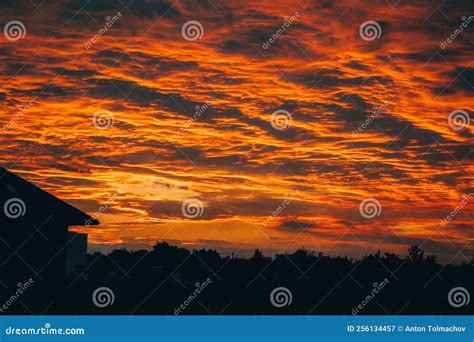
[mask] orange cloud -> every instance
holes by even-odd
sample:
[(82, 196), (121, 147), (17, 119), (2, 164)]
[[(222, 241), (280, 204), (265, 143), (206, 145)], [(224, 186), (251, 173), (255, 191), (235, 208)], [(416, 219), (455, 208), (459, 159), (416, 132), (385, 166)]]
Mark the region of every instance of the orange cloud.
[[(473, 125), (468, 123), (474, 110), (472, 95), (474, 68), (468, 51), (472, 51), (472, 29), (461, 32), (446, 47), (440, 47), (463, 22), (463, 9), (447, 2), (438, 7), (428, 0), (409, 4), (383, 4), (372, 1), (347, 1), (337, 3), (284, 1), (277, 4), (252, 1), (233, 3), (172, 2), (118, 4), (69, 2), (41, 5), (41, 16), (30, 3), (2, 10), (2, 23), (17, 19), (25, 25), (26, 37), (15, 41), (1, 36), (0, 137), (2, 148), (0, 163), (91, 214), (108, 202), (100, 227), (88, 230), (91, 243), (104, 248), (146, 246), (157, 240), (173, 240), (187, 246), (204, 246), (236, 251), (260, 248), (272, 253), (303, 247), (329, 253), (360, 255), (378, 249), (402, 252), (412, 243), (424, 243), (429, 252), (441, 254), (443, 259), (465, 261), (471, 254), (473, 205), (469, 201), (444, 227), (439, 224), (473, 190), (472, 183), (472, 151)], [(191, 220), (182, 214), (182, 202), (192, 197), (202, 202), (203, 214)], [(360, 214), (359, 203), (368, 198), (376, 198), (381, 206), (379, 215), (369, 219)], [(198, 20), (197, 36), (183, 37), (183, 24)], [(272, 125), (272, 113), (283, 109), (284, 126)], [(376, 37), (362, 35), (361, 26), (370, 21)], [(272, 216), (270, 225), (262, 224)]]

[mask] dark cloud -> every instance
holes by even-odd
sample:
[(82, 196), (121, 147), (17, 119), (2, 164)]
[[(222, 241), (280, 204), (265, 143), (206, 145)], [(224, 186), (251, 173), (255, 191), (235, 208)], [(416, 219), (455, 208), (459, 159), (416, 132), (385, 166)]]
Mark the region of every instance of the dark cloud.
[(175, 93), (167, 94), (145, 86), (142, 86), (134, 82), (120, 79), (96, 79), (92, 78), (87, 80), (91, 87), (89, 91), (91, 96), (100, 99), (114, 99), (141, 106), (151, 106), (168, 110), (182, 115), (191, 116), (196, 111), (195, 107), (198, 103), (185, 99), (180, 95)]
[[(139, 209), (147, 211), (150, 217), (157, 218), (172, 218), (187, 219), (183, 214), (182, 208), (183, 202), (181, 201), (170, 201), (164, 200), (162, 201), (149, 202), (141, 203), (130, 203), (131, 207), (139, 208)], [(218, 207), (207, 205), (203, 201), (203, 206), (202, 215), (196, 218), (200, 220), (211, 220), (219, 218), (223, 218), (232, 216), (230, 213), (221, 207)]]
[(294, 233), (304, 232), (318, 226), (315, 223), (302, 221), (294, 220), (290, 220), (292, 221), (284, 221), (277, 229), (288, 231)]
[(369, 71), (369, 67), (360, 62), (356, 60), (353, 60), (343, 65), (353, 69), (364, 71)]
[(126, 0), (122, 1), (116, 0), (73, 0), (68, 2), (65, 8), (70, 14), (77, 13), (86, 12), (90, 15), (99, 16), (109, 15), (113, 14), (117, 11), (121, 11), (124, 16), (133, 16), (144, 19), (150, 19), (157, 17), (175, 18), (181, 14), (173, 2), (164, 0)]
[(457, 69), (450, 73), (449, 72), (449, 77), (454, 78), (455, 78), (455, 80), (454, 85), (450, 85), (450, 88), (455, 87), (456, 89), (471, 92), (474, 90), (474, 68), (457, 68)]
[(350, 77), (342, 77), (343, 75), (342, 71), (335, 69), (324, 69), (326, 70), (310, 71), (302, 73), (285, 73), (283, 78), (290, 81), (304, 86), (313, 89), (347, 86), (359, 86), (364, 85), (369, 86), (377, 84), (389, 85), (394, 82), (388, 77), (384, 76)]
[(50, 70), (52, 71), (59, 76), (68, 76), (80, 78), (85, 78), (99, 75), (100, 74), (96, 71), (92, 70), (86, 70), (84, 69), (80, 70), (75, 70), (59, 68), (51, 68)]
[(198, 68), (199, 64), (193, 61), (183, 61), (167, 57), (158, 57), (141, 52), (126, 51), (120, 50), (101, 50), (95, 54), (95, 61), (111, 67), (120, 68), (124, 64), (126, 64), (129, 72), (142, 78), (147, 79), (182, 71), (192, 71)]

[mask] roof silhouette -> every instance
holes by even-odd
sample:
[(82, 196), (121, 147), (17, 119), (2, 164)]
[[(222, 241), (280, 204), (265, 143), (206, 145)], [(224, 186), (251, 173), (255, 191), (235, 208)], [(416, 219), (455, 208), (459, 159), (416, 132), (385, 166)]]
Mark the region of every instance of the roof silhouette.
[(17, 198), (25, 203), (25, 211), (28, 217), (47, 217), (52, 215), (55, 219), (68, 226), (84, 226), (87, 221), (89, 225), (98, 225), (99, 221), (76, 208), (64, 201), (41, 189), (36, 185), (1, 167), (0, 168), (0, 197), (1, 203), (13, 198)]

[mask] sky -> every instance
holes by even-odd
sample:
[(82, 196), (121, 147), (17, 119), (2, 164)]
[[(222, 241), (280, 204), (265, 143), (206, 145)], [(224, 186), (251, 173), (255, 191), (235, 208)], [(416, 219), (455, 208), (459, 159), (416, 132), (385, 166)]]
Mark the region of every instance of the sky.
[(149, 248), (159, 240), (190, 248), (215, 248), (223, 253), (248, 256), (258, 247), (268, 255), (290, 252), (302, 247), (327, 254), (359, 257), (378, 250), (404, 254), (410, 245), (420, 244), (427, 254), (437, 254), (443, 262), (467, 262), (473, 258), (473, 145), (474, 29), (474, 4), (470, 1), (395, 0), (377, 1), (221, 1), (217, 0), (163, 1), (112, 0), (96, 1), (6, 1), (2, 1), (0, 15), (3, 33), (0, 37), (0, 164), (98, 219), (101, 225), (73, 228), (89, 234), (89, 250), (110, 251), (118, 247)]

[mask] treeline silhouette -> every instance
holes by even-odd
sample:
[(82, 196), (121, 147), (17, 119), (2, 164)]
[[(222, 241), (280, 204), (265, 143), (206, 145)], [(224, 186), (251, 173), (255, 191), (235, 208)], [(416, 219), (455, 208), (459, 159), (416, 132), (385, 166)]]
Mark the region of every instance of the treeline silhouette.
[[(82, 314), (249, 314), (473, 314), (472, 303), (460, 308), (454, 308), (449, 304), (447, 296), (452, 288), (460, 286), (471, 290), (474, 278), (473, 262), (456, 265), (440, 265), (435, 256), (425, 256), (423, 251), (417, 246), (410, 247), (405, 258), (395, 254), (378, 252), (357, 260), (346, 257), (332, 257), (302, 249), (290, 254), (278, 254), (273, 258), (266, 257), (258, 249), (249, 260), (232, 256), (221, 256), (216, 250), (208, 249), (191, 250), (160, 242), (151, 250), (130, 251), (125, 249), (115, 250), (109, 254), (95, 253), (88, 256), (88, 262), (76, 276), (69, 279), (61, 298), (55, 302), (52, 310), (59, 313)], [(98, 287), (106, 287), (112, 290), (114, 295), (113, 304), (100, 308), (93, 304), (91, 296)], [(291, 303), (280, 308), (274, 306), (270, 299), (271, 291), (278, 287), (286, 287), (291, 293)], [(208, 279), (212, 282), (197, 295), (195, 289)], [(385, 286), (375, 295), (372, 290), (383, 282)], [(354, 310), (360, 305), (362, 309)]]
[[(98, 252), (88, 255), (87, 263), (65, 282), (62, 291), (55, 293), (51, 304), (43, 311), (34, 313), (57, 314), (149, 314), (172, 315), (287, 314), (294, 315), (343, 314), (347, 315), (390, 314), (473, 314), (472, 303), (455, 309), (448, 301), (448, 292), (455, 287), (463, 287), (472, 293), (474, 274), (474, 262), (442, 265), (438, 263), (436, 256), (426, 256), (419, 246), (410, 247), (406, 256), (377, 252), (358, 260), (346, 257), (333, 257), (302, 249), (290, 254), (278, 254), (271, 258), (264, 256), (260, 250), (256, 250), (253, 256), (247, 259), (233, 256), (222, 256), (216, 250), (208, 249), (190, 250), (159, 241), (151, 250), (132, 251), (124, 249), (115, 250), (108, 254)], [(285, 305), (278, 307), (272, 304), (271, 293), (277, 287), (286, 287), (291, 293), (291, 301), (284, 297)], [(98, 288), (108, 288), (113, 294), (107, 293), (104, 298), (93, 298)]]

